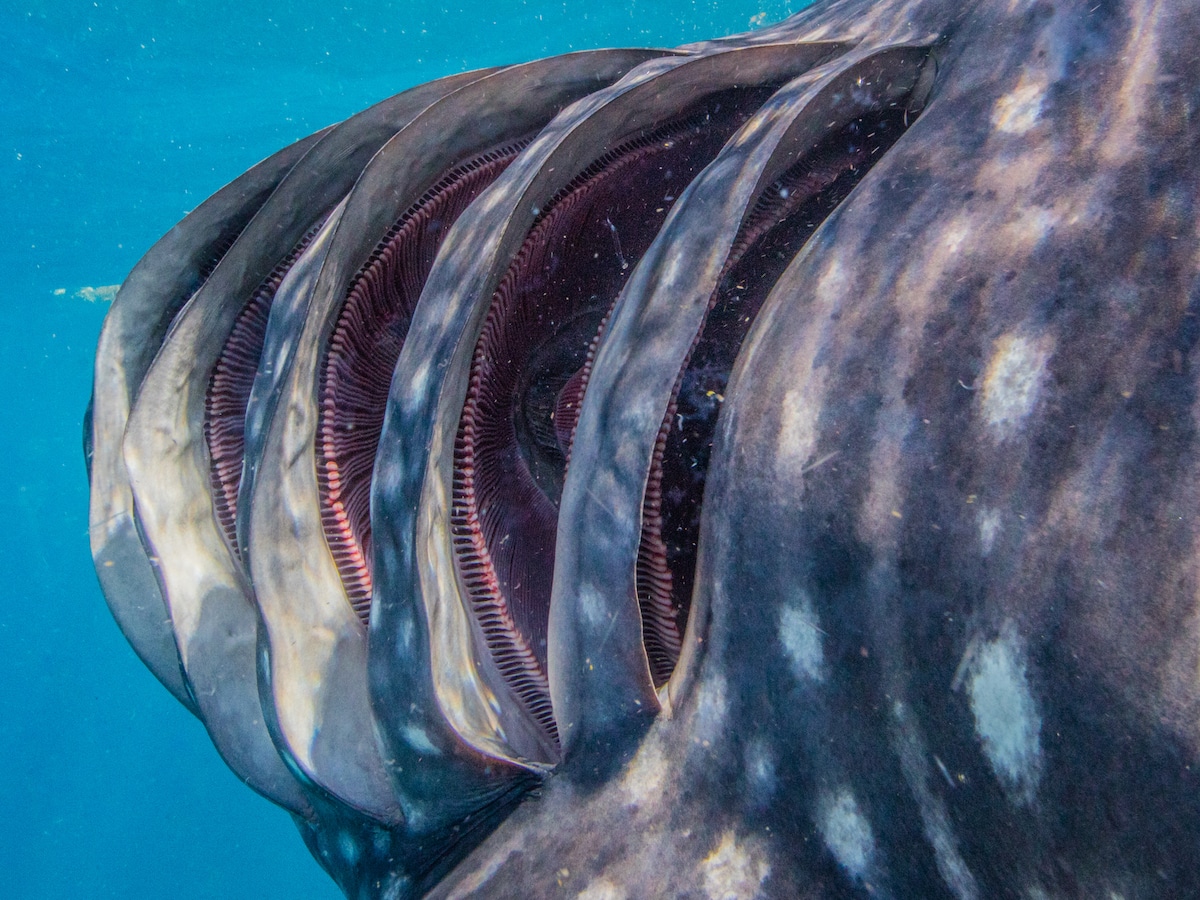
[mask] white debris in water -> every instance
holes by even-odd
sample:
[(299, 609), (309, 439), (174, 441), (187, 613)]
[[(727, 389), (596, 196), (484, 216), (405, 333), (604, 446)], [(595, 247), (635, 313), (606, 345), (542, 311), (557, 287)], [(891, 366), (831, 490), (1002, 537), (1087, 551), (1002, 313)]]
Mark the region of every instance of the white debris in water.
[(873, 864), (875, 845), (873, 834), (870, 824), (861, 812), (856, 800), (848, 789), (843, 788), (835, 794), (826, 794), (818, 805), (817, 816), (817, 825), (828, 848), (840, 865), (856, 880), (864, 880)]
[(981, 644), (971, 663), (971, 674), (967, 684), (976, 730), (986, 756), (1001, 783), (1016, 802), (1028, 804), (1033, 800), (1039, 780), (1041, 767), (1040, 731), (1042, 722), (1029, 683), (1025, 659), (1020, 639), (1012, 625), (1007, 624), (996, 639)]
[(779, 638), (789, 661), (792, 673), (800, 681), (823, 682), (825, 677), (822, 635), (817, 614), (810, 597), (804, 591), (798, 591), (791, 601), (782, 604), (780, 609)]
[[(103, 286), (88, 286), (82, 287), (72, 293), (72, 298), (94, 303), (98, 301), (113, 302), (121, 285), (105, 285)], [(53, 296), (63, 296), (68, 292), (63, 287), (53, 290)]]
[(996, 341), (984, 378), (980, 396), (983, 417), (998, 439), (1010, 437), (1018, 431), (1023, 421), (1032, 411), (1036, 405), (1052, 351), (1052, 341), (1048, 336), (1037, 339), (1011, 333), (1002, 336)]
[(770, 873), (770, 865), (762, 853), (749, 842), (739, 843), (731, 830), (723, 834), (719, 843), (701, 863), (703, 886), (708, 900), (750, 900), (760, 895), (761, 885)]

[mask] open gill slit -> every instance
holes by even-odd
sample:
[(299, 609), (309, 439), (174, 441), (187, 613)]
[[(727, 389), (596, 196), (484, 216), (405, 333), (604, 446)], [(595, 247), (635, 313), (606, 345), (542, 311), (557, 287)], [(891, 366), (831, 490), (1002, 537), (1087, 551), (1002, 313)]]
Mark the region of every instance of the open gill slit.
[(179, 308), (197, 292), (209, 278), (218, 265), (235, 243), (249, 221), (249, 216), (243, 220), (239, 219), (236, 223), (231, 223), (219, 237), (208, 251), (204, 262), (199, 268), (195, 287), (187, 293)]
[(770, 87), (726, 92), (702, 100), (669, 125), (611, 148), (579, 174), (544, 207), (494, 293), (474, 351), (468, 388), (456, 441), (451, 526), (460, 580), (492, 661), (513, 694), (550, 742), (558, 743), (546, 676), (546, 633), (560, 493), (579, 410), (604, 324), (629, 274), (657, 234), (673, 202), (730, 135), (770, 94)]
[(230, 551), (239, 559), (241, 555), (236, 537), (237, 499), (243, 472), (246, 410), (264, 344), (268, 318), (273, 299), (284, 277), (324, 224), (323, 216), (260, 284), (238, 314), (210, 376), (205, 396), (204, 437), (208, 448), (214, 512)]
[(760, 195), (739, 230), (699, 328), (676, 379), (666, 413), (657, 434), (642, 505), (642, 530), (635, 576), (646, 653), (655, 687), (666, 684), (678, 660), (691, 602), (703, 493), (717, 420), (738, 351), (772, 285), (818, 227), (908, 126), (901, 108), (891, 108), (854, 120), (791, 167)]
[(321, 360), (316, 447), (317, 476), (323, 531), (349, 600), (362, 623), (367, 623), (372, 593), (371, 559), (370, 486), (391, 380), (417, 301), (441, 244), (450, 226), (483, 189), (492, 183), (530, 141), (526, 139), (493, 148), (449, 170), (399, 217), (375, 248), (351, 282)]

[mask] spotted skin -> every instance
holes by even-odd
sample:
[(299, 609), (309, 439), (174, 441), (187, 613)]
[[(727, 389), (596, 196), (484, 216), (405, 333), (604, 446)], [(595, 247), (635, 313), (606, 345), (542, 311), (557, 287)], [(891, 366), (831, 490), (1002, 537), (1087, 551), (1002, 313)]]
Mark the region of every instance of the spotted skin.
[[(1196, 295), (1198, 134), (1186, 116), (1200, 92), (1188, 54), (1200, 22), (1183, 4), (972, 4), (883, 4), (822, 6), (800, 15), (812, 36), (898, 37), (902, 28), (939, 30), (938, 79), (924, 112), (782, 277), (742, 351), (727, 397), (707, 490), (690, 642), (694, 652), (669, 718), (660, 716), (615, 778), (584, 798), (573, 793), (569, 759), (540, 804), (521, 809), (436, 895), (560, 895), (557, 872), (570, 871), (568, 895), (605, 880), (629, 896), (922, 897), (1189, 896), (1199, 891), (1196, 710), (1197, 483), (1195, 344), (1200, 333)], [(705, 874), (729, 834), (765, 876), (716, 891)], [(613, 828), (637, 836), (583, 852), (544, 826), (569, 805), (576, 837)]]

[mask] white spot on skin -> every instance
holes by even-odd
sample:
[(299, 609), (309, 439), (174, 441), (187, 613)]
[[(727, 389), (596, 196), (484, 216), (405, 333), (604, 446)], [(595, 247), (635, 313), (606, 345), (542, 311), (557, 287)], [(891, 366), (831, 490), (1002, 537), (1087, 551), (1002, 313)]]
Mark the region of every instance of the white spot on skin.
[[(777, 465), (790, 471), (801, 471), (812, 456), (816, 446), (818, 418), (821, 408), (820, 398), (822, 385), (820, 373), (812, 373), (801, 388), (790, 389), (785, 395), (781, 411), (780, 431), (776, 457), (783, 461)], [(798, 357), (795, 364), (799, 368), (810, 360)]]
[(1027, 207), (1021, 209), (1014, 218), (1005, 228), (1014, 244), (1020, 246), (1033, 247), (1045, 240), (1059, 223), (1059, 217), (1054, 210), (1040, 207)]
[(605, 623), (609, 617), (605, 608), (603, 598), (593, 585), (589, 584), (580, 585), (578, 605), (584, 621), (590, 628), (595, 629)]
[(643, 744), (630, 764), (621, 782), (621, 786), (626, 798), (626, 805), (646, 808), (657, 802), (661, 802), (673, 770), (659, 741), (653, 738)]
[(343, 831), (338, 833), (337, 840), (338, 849), (342, 857), (349, 866), (353, 867), (358, 861), (360, 854), (358, 845), (353, 836), (348, 832)]
[(981, 409), (985, 421), (998, 439), (1008, 438), (1018, 431), (1023, 421), (1032, 411), (1037, 403), (1047, 364), (1052, 354), (1052, 341), (1048, 336), (1036, 339), (1014, 334), (1005, 334), (996, 341), (985, 375), (980, 395)]
[(399, 900), (411, 895), (412, 885), (409, 879), (403, 876), (394, 873), (386, 876), (380, 895), (383, 900)]
[(718, 738), (722, 731), (727, 715), (729, 705), (727, 683), (723, 676), (713, 675), (703, 682), (699, 689), (696, 718), (692, 730), (693, 739), (702, 746), (707, 747)]
[(977, 515), (977, 523), (979, 528), (981, 549), (984, 556), (989, 555), (994, 545), (1001, 528), (1001, 520), (1000, 513), (996, 510), (988, 508), (979, 508)]
[(423, 397), (427, 396), (429, 392), (433, 374), (431, 361), (425, 360), (421, 362), (413, 373), (410, 380), (410, 396)]
[(770, 865), (763, 856), (747, 843), (739, 844), (731, 830), (723, 834), (718, 846), (700, 863), (704, 889), (708, 900), (747, 900), (759, 896), (762, 883), (770, 873)]
[(789, 662), (793, 675), (800, 681), (822, 682), (825, 678), (822, 636), (818, 618), (810, 597), (801, 590), (790, 603), (786, 603), (780, 608), (779, 638)]
[(1030, 130), (1039, 120), (1044, 99), (1045, 85), (1040, 81), (1034, 81), (1023, 75), (1015, 89), (997, 100), (992, 112), (991, 122), (998, 131), (1009, 134), (1020, 135)]
[(817, 300), (833, 305), (840, 299), (845, 296), (849, 283), (846, 270), (839, 258), (833, 257), (822, 273), (816, 287)]
[(624, 900), (628, 896), (621, 887), (606, 879), (601, 879), (589, 885), (577, 895), (577, 900)]
[(970, 225), (961, 217), (954, 221), (943, 230), (942, 243), (946, 253), (950, 257), (957, 256), (964, 245), (970, 233)]
[(426, 731), (416, 724), (409, 724), (403, 728), (403, 737), (412, 749), (424, 754), (434, 756), (440, 755), (440, 750), (433, 744)]
[[(402, 655), (412, 655), (414, 651), (414, 624), (406, 619), (395, 631), (395, 643), (398, 653)], [(379, 617), (371, 617), (370, 624), (372, 631), (380, 629)]]
[(848, 789), (842, 789), (835, 795), (827, 794), (818, 806), (817, 825), (828, 848), (840, 865), (855, 879), (862, 881), (872, 866), (875, 849), (873, 833), (869, 823), (862, 814), (854, 797)]
[(762, 808), (769, 803), (775, 791), (777, 783), (775, 761), (768, 743), (759, 738), (750, 742), (746, 749), (744, 757), (744, 765), (746, 776), (748, 798), (755, 807)]
[(984, 752), (998, 778), (1015, 802), (1028, 804), (1033, 800), (1040, 776), (1041, 762), (1040, 737), (1041, 719), (1029, 683), (1021, 641), (1010, 622), (1003, 628), (999, 637), (980, 646), (971, 663), (971, 674), (967, 686), (978, 735), (982, 743)]

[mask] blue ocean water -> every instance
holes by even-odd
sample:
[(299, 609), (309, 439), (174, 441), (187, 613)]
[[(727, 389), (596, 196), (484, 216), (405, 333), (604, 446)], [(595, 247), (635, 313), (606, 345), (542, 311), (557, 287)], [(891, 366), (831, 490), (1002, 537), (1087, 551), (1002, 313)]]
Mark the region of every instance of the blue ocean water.
[(141, 666), (108, 615), (91, 567), (87, 536), (87, 487), (81, 451), (81, 419), (90, 389), (93, 347), (114, 288), (149, 245), (203, 198), (274, 149), (413, 84), (452, 72), (595, 46), (675, 44), (742, 31), (783, 18), (804, 0), (438, 0), (268, 3), (251, 0), (49, 0), (0, 5), (0, 335), (6, 509), (0, 567), (0, 816), (6, 827), (0, 846), (0, 895), (7, 897), (321, 898), (338, 894), (307, 853), (286, 814), (256, 796), (222, 765), (201, 727)]

